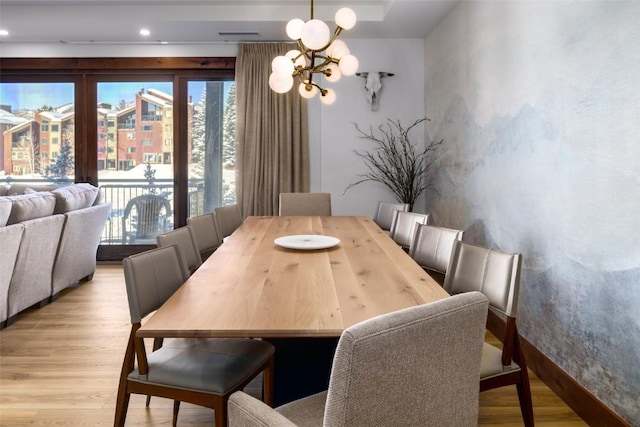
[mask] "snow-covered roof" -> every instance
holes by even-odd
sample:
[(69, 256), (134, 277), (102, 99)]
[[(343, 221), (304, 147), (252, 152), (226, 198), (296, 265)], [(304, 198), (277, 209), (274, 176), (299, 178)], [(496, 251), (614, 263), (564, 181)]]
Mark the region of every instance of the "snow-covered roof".
[(28, 121), (28, 119), (21, 117), (15, 115), (5, 110), (1, 109), (0, 110), (0, 124), (18, 125), (24, 123)]

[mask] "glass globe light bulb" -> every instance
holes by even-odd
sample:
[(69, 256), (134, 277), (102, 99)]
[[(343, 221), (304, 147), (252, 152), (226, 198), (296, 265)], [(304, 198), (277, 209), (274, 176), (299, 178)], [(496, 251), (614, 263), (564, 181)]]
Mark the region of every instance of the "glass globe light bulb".
[(329, 56), (335, 59), (339, 59), (346, 55), (350, 54), (349, 48), (345, 42), (336, 38), (331, 44), (326, 51)]
[(336, 94), (334, 90), (330, 88), (328, 88), (327, 90), (326, 88), (326, 93), (320, 97), (321, 102), (326, 105), (330, 105), (334, 103), (336, 99)]
[(297, 40), (301, 38), (302, 27), (304, 26), (304, 21), (298, 18), (294, 18), (288, 22), (286, 28), (286, 32), (289, 37), (294, 40)]
[(339, 64), (339, 68), (344, 76), (350, 76), (354, 75), (357, 71), (359, 63), (356, 57), (352, 55), (346, 55), (340, 59)]
[(302, 84), (301, 82), (298, 89), (300, 94), (303, 98), (310, 99), (314, 97), (318, 92), (318, 88), (315, 86), (311, 85), (311, 86), (310, 90), (307, 90), (307, 82), (303, 82)]
[(312, 19), (307, 21), (302, 28), (301, 37), (303, 44), (310, 49), (315, 50), (321, 49), (323, 47), (330, 41), (330, 29), (326, 23), (317, 19)]
[(342, 74), (337, 64), (333, 63), (330, 64), (325, 68), (331, 71), (330, 75), (325, 75), (326, 80), (330, 82), (336, 82), (341, 78)]
[(276, 72), (270, 74), (269, 81), (269, 85), (274, 92), (279, 93), (286, 93), (292, 88), (293, 84), (293, 77), (290, 75), (277, 74)]
[(355, 12), (351, 9), (346, 7), (338, 10), (335, 15), (335, 21), (337, 25), (345, 30), (349, 30), (355, 26), (357, 19)]
[(277, 74), (289, 74), (293, 73), (294, 69), (293, 61), (285, 56), (280, 55), (275, 57), (272, 61), (272, 71)]

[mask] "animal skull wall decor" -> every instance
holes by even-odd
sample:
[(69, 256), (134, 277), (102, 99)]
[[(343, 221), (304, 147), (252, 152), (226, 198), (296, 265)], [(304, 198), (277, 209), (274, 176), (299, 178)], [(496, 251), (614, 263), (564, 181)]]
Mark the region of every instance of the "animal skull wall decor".
[(392, 76), (394, 75), (394, 73), (384, 72), (357, 72), (356, 75), (362, 77), (366, 79), (365, 84), (365, 89), (367, 93), (367, 98), (371, 107), (371, 111), (377, 111), (379, 106), (380, 93), (382, 89), (382, 84), (381, 80), (383, 77)]

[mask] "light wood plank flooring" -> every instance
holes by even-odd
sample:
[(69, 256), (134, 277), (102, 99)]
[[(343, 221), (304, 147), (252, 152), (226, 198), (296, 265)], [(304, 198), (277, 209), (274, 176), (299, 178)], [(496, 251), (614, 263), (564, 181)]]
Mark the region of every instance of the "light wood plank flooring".
[[(64, 291), (56, 302), (39, 309), (32, 309), (20, 315), (15, 323), (0, 332), (0, 426), (49, 426), (54, 425), (77, 426), (108, 426), (113, 424), (118, 378), (130, 325), (122, 268), (116, 265), (99, 266), (93, 280)], [(531, 374), (532, 390), (536, 425), (542, 427), (586, 426), (584, 422), (541, 382)], [(481, 393), (479, 426), (522, 426), (515, 386)], [(132, 396), (127, 417), (127, 426), (148, 426), (171, 425), (172, 401), (153, 397), (150, 408), (145, 408), (143, 396)], [(201, 426), (213, 424), (213, 411), (183, 403), (177, 423), (181, 426)]]

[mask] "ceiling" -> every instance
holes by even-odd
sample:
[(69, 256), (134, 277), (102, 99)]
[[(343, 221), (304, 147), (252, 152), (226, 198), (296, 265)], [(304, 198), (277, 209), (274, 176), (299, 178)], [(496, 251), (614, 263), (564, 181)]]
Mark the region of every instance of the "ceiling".
[[(285, 27), (288, 20), (297, 17), (307, 21), (310, 16), (310, 0), (64, 0), (0, 0), (0, 29), (9, 31), (9, 35), (0, 38), (1, 44), (93, 44), (97, 45), (130, 44), (209, 44), (248, 41), (253, 42), (287, 40)], [(314, 0), (314, 17), (327, 21), (332, 31), (335, 11), (344, 6), (352, 8), (358, 16), (358, 22), (353, 29), (343, 32), (341, 38), (422, 38), (461, 0)], [(139, 36), (139, 30), (144, 27), (150, 30), (150, 35), (146, 37)]]

